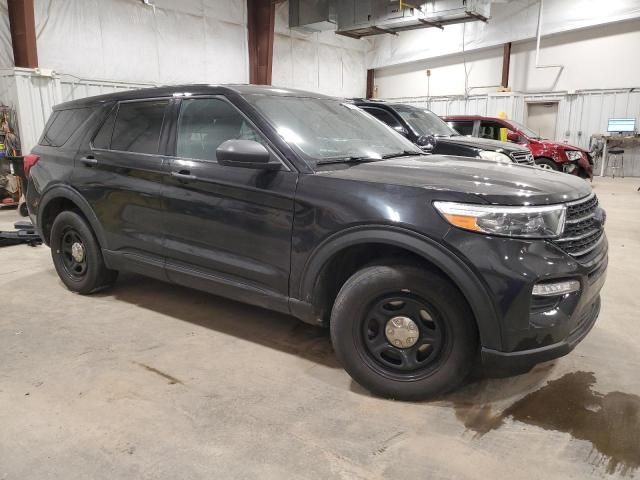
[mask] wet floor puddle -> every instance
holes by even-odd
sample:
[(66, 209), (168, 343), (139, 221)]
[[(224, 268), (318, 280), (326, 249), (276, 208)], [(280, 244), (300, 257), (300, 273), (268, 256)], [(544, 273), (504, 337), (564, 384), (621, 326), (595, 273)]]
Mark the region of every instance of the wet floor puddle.
[(572, 372), (549, 382), (543, 387), (527, 395), (510, 406), (500, 413), (493, 412), (490, 405), (475, 405), (468, 402), (454, 402), (457, 418), (478, 437), (498, 428), (509, 418), (516, 421), (548, 430), (568, 433), (577, 439), (590, 442), (597, 453), (598, 463), (602, 463), (609, 474), (618, 472), (624, 475), (631, 475), (640, 465), (640, 396), (617, 392), (602, 394), (593, 390), (595, 375), (590, 372)]

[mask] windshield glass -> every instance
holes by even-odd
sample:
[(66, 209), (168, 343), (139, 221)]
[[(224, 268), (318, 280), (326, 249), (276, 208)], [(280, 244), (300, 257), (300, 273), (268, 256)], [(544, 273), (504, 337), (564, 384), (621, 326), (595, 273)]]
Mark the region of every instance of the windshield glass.
[(386, 156), (403, 154), (405, 151), (417, 154), (422, 154), (421, 150), (392, 129), (352, 104), (336, 99), (323, 99), (303, 97), (274, 96), (251, 94), (244, 97), (269, 120), (283, 139), (312, 164), (323, 163), (330, 159), (343, 159), (356, 158), (381, 159)]
[(539, 134), (539, 133), (532, 130), (524, 125), (512, 120), (508, 120), (509, 124), (510, 123), (525, 134), (528, 138), (537, 139), (542, 139), (542, 138)]
[(394, 110), (407, 122), (417, 135), (453, 136), (458, 135), (458, 133), (439, 117), (433, 113), (427, 110), (422, 110), (414, 107), (402, 106), (395, 106)]

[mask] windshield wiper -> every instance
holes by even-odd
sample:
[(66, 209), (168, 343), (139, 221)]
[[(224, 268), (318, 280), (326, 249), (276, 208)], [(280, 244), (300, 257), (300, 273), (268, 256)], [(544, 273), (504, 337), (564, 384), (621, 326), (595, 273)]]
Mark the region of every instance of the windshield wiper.
[(372, 162), (379, 161), (383, 158), (378, 158), (362, 156), (353, 156), (349, 157), (346, 157), (330, 159), (320, 160), (316, 162), (316, 165), (336, 164), (343, 163), (351, 164)]
[(352, 164), (373, 162), (405, 156), (426, 155), (422, 152), (406, 150), (400, 152), (382, 155), (381, 157), (355, 156), (320, 160), (316, 162), (316, 165), (337, 164), (341, 163)]

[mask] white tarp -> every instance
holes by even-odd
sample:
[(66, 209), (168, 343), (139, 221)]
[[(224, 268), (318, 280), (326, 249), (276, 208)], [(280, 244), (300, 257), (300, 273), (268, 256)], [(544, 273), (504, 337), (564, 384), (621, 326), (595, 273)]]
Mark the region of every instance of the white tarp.
[[(539, 0), (511, 0), (506, 2), (493, 2), (491, 6), (491, 17), (488, 23), (476, 22), (446, 26), (441, 30), (434, 28), (428, 28), (403, 32), (396, 36), (384, 34), (369, 38), (371, 46), (367, 52), (366, 59), (367, 68), (378, 68), (459, 53), (462, 51), (462, 35), (465, 28), (465, 50), (469, 51), (497, 46), (509, 42), (516, 42), (536, 37)], [(606, 2), (599, 0), (544, 0), (544, 9), (542, 35), (548, 35), (632, 19), (640, 17), (640, 0), (611, 0)]]
[(248, 62), (245, 0), (151, 0), (155, 7), (144, 4), (141, 0), (35, 0), (35, 11), (39, 67), (82, 78), (152, 83), (223, 83), (248, 81)]
[(9, 25), (9, 20), (7, 4), (7, 0), (0, 0), (0, 69), (10, 68), (13, 67), (14, 63), (13, 53)]
[(341, 97), (364, 96), (366, 87), (365, 51), (367, 44), (365, 40), (357, 40), (338, 35), (333, 31), (305, 33), (288, 28), (288, 1), (276, 5), (275, 30), (272, 75), (272, 85), (308, 90)]

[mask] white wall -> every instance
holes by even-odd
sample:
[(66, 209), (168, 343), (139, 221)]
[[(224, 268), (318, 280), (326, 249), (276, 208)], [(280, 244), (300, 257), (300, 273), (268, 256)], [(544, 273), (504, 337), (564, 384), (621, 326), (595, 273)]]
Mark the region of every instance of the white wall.
[[(10, 33), (7, 0), (0, 0), (0, 69), (13, 67), (14, 63), (12, 46)], [(0, 100), (2, 100), (1, 93), (0, 91)]]
[[(640, 62), (636, 59), (640, 48), (640, 19), (559, 34), (541, 39), (540, 64), (562, 64), (564, 69), (535, 69), (535, 40), (513, 43), (509, 84), (514, 91), (525, 92), (542, 92), (640, 87)], [(378, 88), (377, 95), (382, 98), (427, 96), (427, 84), (426, 69), (431, 69), (430, 96), (459, 95), (465, 94), (465, 74), (462, 54), (457, 54), (375, 70), (375, 84)], [(502, 66), (502, 47), (497, 47), (466, 53), (469, 94), (487, 93), (497, 88), (482, 89), (477, 86), (500, 85)]]
[(332, 31), (313, 33), (302, 33), (288, 28), (288, 1), (276, 5), (276, 13), (272, 81), (273, 85), (312, 91), (340, 97), (360, 97), (365, 95), (366, 89), (365, 51), (367, 44), (365, 40), (357, 40), (337, 35)]
[(245, 0), (153, 0), (155, 8), (145, 5), (139, 0), (35, 0), (35, 13), (39, 66), (82, 78), (151, 83), (223, 83), (248, 81), (248, 60)]

